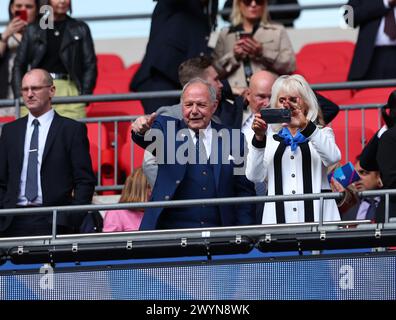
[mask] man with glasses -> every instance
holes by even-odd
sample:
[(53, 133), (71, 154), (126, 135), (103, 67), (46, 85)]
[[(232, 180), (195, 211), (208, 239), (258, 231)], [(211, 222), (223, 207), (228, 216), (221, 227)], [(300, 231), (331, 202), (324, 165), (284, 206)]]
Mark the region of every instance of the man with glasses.
[[(29, 111), (28, 115), (4, 126), (0, 140), (0, 208), (30, 208), (48, 206), (74, 205), (90, 204), (94, 192), (95, 180), (89, 153), (89, 145), (86, 126), (74, 120), (60, 116), (53, 110), (51, 101), (56, 92), (52, 77), (44, 69), (33, 69), (26, 73), (22, 81), (21, 93), (25, 104)], [(30, 214), (19, 216), (0, 216), (0, 236), (23, 236), (46, 235), (51, 234), (52, 214)], [(58, 232), (65, 233), (77, 232), (85, 214), (61, 213), (58, 217), (57, 224)]]

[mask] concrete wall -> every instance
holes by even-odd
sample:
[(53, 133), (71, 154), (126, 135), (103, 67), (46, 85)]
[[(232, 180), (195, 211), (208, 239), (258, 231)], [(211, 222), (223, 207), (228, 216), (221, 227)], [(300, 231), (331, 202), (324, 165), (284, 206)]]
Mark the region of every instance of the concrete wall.
[[(295, 51), (298, 52), (303, 45), (314, 42), (333, 41), (350, 41), (355, 42), (357, 37), (357, 30), (353, 29), (327, 28), (320, 28), (316, 29), (288, 29), (288, 33)], [(141, 61), (144, 55), (148, 38), (126, 38), (122, 39), (100, 40), (95, 41), (96, 53), (116, 53), (123, 58), (125, 65), (128, 66), (133, 63)]]

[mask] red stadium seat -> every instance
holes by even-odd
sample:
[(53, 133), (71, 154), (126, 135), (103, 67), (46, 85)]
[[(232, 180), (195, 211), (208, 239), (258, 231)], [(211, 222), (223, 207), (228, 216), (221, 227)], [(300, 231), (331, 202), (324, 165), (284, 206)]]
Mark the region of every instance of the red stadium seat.
[[(310, 84), (321, 83), (341, 82), (346, 81), (354, 49), (354, 44), (351, 42), (323, 42), (317, 43), (308, 44), (302, 47), (297, 55), (297, 69), (295, 73), (299, 73), (303, 75)], [(351, 98), (352, 94), (351, 90), (338, 90), (334, 91), (327, 91), (319, 92), (336, 103), (341, 104), (345, 101)]]
[[(361, 152), (364, 146), (370, 139), (374, 135), (375, 131), (371, 130), (370, 128), (366, 128), (364, 134), (365, 132), (364, 140), (362, 134), (362, 127), (358, 126), (348, 125), (348, 146), (346, 140), (346, 135), (347, 133), (344, 125), (340, 122), (332, 125), (334, 132), (336, 140), (337, 145), (341, 151), (342, 157), (341, 163), (346, 163), (348, 160), (354, 163), (356, 158)], [(346, 157), (348, 152), (348, 158)]]
[(124, 144), (120, 144), (119, 155), (118, 160), (119, 158), (119, 166), (122, 171), (128, 176), (131, 172), (131, 167), (136, 168), (142, 166), (144, 154), (144, 149), (138, 146), (137, 144), (133, 143), (133, 166), (131, 166), (131, 146), (132, 142), (130, 133), (131, 129), (131, 125), (130, 123), (126, 129), (125, 140)]
[[(98, 172), (99, 166), (101, 167), (101, 183), (103, 186), (108, 185), (113, 185), (115, 180), (114, 179), (114, 151), (110, 147), (107, 130), (105, 125), (103, 123), (99, 128), (98, 123), (87, 123), (88, 134), (88, 138), (90, 142), (90, 153), (92, 161), (93, 169), (96, 175)], [(100, 148), (98, 148), (99, 142), (99, 136), (101, 137)], [(99, 151), (101, 156), (101, 163), (99, 164)], [(99, 129), (100, 127), (100, 136), (99, 133)]]
[(106, 73), (120, 71), (125, 69), (125, 66), (123, 61), (121, 57), (116, 54), (97, 54), (97, 60), (98, 72), (101, 73)]
[(8, 117), (0, 117), (0, 123), (6, 123), (11, 122), (15, 120), (15, 117), (11, 116), (6, 116)]

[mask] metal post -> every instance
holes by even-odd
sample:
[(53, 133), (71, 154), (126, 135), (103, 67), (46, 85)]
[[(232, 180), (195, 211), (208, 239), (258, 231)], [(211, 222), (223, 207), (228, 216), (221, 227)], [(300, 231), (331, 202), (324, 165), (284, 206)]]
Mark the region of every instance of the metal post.
[(57, 219), (57, 210), (53, 210), (52, 228), (52, 239), (54, 240), (56, 239), (56, 235)]
[(349, 160), (349, 136), (348, 117), (348, 110), (345, 110), (345, 156), (346, 162), (350, 161)]
[(102, 172), (101, 168), (102, 162), (102, 151), (101, 153), (102, 147), (101, 128), (102, 122), (100, 121), (98, 121), (98, 186), (101, 186), (101, 180)]
[(115, 154), (114, 173), (114, 184), (117, 185), (118, 183), (118, 120), (117, 120), (115, 121), (114, 122), (114, 142)]
[(21, 114), (21, 110), (20, 110), (21, 108), (20, 101), (17, 97), (15, 100), (15, 109), (16, 109), (15, 111), (16, 119), (20, 118)]

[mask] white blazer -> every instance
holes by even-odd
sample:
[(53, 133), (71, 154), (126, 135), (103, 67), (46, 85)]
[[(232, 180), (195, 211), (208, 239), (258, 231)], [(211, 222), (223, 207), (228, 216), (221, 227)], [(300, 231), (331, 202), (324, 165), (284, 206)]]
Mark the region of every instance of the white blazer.
[[(269, 130), (266, 140), (266, 144), (264, 148), (259, 148), (251, 146), (247, 158), (246, 177), (253, 182), (260, 182), (267, 181), (268, 189), (268, 195), (275, 195), (275, 168), (281, 168), (281, 181), (284, 195), (300, 194), (304, 194), (303, 163), (303, 156), (300, 146), (293, 153), (290, 146), (286, 146), (280, 163), (274, 164), (274, 156), (280, 144), (279, 137), (275, 132)], [(310, 163), (306, 163), (306, 169), (310, 167), (312, 179), (311, 183), (312, 187), (312, 193), (319, 193), (325, 190), (331, 190), (327, 178), (327, 167), (336, 163), (341, 160), (341, 153), (335, 142), (334, 134), (332, 129), (327, 127), (321, 129), (310, 123), (312, 133), (307, 138), (311, 159)], [(284, 202), (285, 223), (298, 223), (305, 222), (304, 201), (291, 201), (289, 202)], [(335, 200), (324, 200), (324, 221), (335, 221), (340, 220), (339, 212)], [(276, 206), (274, 202), (265, 203), (262, 222), (264, 224), (278, 224), (276, 214)], [(320, 200), (313, 200), (314, 216), (314, 221), (319, 221), (319, 210)]]

